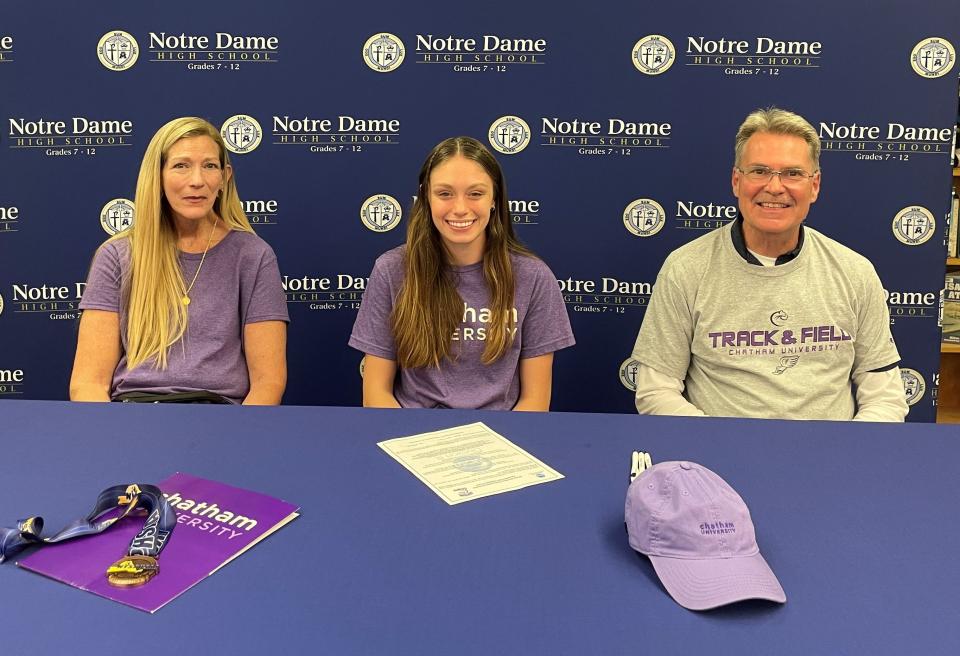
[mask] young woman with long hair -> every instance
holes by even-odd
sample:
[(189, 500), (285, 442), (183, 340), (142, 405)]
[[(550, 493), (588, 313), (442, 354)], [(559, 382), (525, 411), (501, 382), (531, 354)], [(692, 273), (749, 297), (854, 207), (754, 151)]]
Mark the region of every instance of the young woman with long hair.
[(134, 226), (107, 240), (95, 253), (80, 307), (83, 311), (70, 387), (71, 400), (98, 401), (133, 399), (139, 396), (210, 392), (228, 401), (252, 404), (279, 404), (286, 382), (286, 324), (288, 316), (276, 258), (271, 248), (254, 233), (242, 209), (226, 147), (217, 129), (203, 118), (185, 117), (167, 122), (151, 139), (142, 161), (136, 186)]
[(363, 405), (374, 407), (448, 407), (547, 411), (550, 405), (553, 353), (575, 343), (560, 290), (551, 270), (516, 239), (509, 213), (505, 181), (498, 162), (480, 142), (466, 136), (441, 141), (430, 153), (420, 171), (419, 188), (408, 224), (406, 244), (381, 255), (374, 267), (348, 344), (365, 353)]

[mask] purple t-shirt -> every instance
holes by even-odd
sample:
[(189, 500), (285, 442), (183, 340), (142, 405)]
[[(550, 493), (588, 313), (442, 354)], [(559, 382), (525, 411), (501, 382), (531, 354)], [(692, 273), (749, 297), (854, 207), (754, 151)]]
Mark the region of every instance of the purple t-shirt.
[[(129, 239), (107, 241), (95, 254), (80, 307), (119, 313), (122, 349), (121, 358), (113, 375), (112, 396), (134, 391), (168, 393), (208, 390), (240, 403), (249, 391), (249, 379), (243, 347), (243, 328), (246, 324), (274, 320), (289, 321), (276, 257), (269, 245), (253, 233), (232, 230), (224, 239), (209, 250), (190, 295), (187, 329), (181, 341), (169, 346), (167, 369), (156, 369), (150, 361), (128, 371), (126, 358), (127, 334), (127, 311), (121, 304), (121, 282), (129, 266)], [(203, 254), (181, 253), (179, 257), (183, 276), (189, 286)]]
[[(511, 254), (515, 283), (514, 302), (517, 319), (514, 343), (501, 358), (488, 366), (481, 363), (489, 315), (489, 291), (483, 276), (482, 263), (463, 267), (451, 267), (457, 290), (464, 301), (463, 321), (452, 337), (452, 358), (442, 362), (440, 367), (400, 369), (394, 385), (394, 395), (402, 407), (442, 407), (510, 410), (516, 404), (520, 393), (519, 360), (543, 355), (571, 346), (575, 342), (561, 292), (553, 274), (546, 264), (537, 258)], [(391, 360), (397, 360), (390, 316), (405, 276), (404, 263), (405, 245), (382, 254), (374, 265), (349, 342), (350, 346), (365, 353)]]

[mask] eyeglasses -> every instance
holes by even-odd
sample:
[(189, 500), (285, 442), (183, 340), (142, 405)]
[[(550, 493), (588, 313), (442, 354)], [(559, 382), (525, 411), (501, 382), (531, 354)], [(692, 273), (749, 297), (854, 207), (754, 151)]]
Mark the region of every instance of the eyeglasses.
[(752, 183), (763, 184), (769, 183), (774, 175), (779, 176), (781, 183), (785, 186), (798, 186), (803, 184), (810, 178), (814, 177), (818, 172), (808, 173), (802, 169), (796, 168), (790, 168), (782, 170), (774, 170), (768, 167), (760, 166), (755, 166), (744, 170), (736, 166), (736, 170), (742, 173), (748, 181)]

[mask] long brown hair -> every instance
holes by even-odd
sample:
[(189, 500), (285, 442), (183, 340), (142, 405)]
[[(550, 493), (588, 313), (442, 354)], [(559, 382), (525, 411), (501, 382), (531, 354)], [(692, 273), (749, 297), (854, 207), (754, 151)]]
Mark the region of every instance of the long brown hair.
[(464, 301), (457, 291), (450, 270), (446, 251), (440, 235), (433, 223), (429, 197), (430, 175), (435, 168), (453, 157), (460, 156), (479, 164), (493, 181), (494, 208), (486, 229), (483, 259), (483, 275), (490, 292), (491, 318), (481, 362), (488, 365), (500, 358), (512, 345), (515, 323), (513, 308), (514, 298), (514, 279), (510, 253), (533, 256), (515, 237), (510, 216), (505, 182), (499, 163), (478, 140), (463, 136), (446, 139), (433, 148), (422, 167), (419, 176), (419, 188), (408, 224), (405, 257), (405, 278), (391, 317), (396, 346), (398, 364), (405, 368), (440, 366), (441, 361), (451, 356), (451, 338), (463, 319)]

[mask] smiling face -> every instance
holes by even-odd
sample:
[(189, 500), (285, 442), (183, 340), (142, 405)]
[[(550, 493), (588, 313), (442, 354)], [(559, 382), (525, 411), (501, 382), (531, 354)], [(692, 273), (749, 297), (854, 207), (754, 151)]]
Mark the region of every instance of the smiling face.
[(168, 149), (162, 171), (162, 181), (164, 195), (170, 207), (175, 222), (188, 221), (195, 221), (207, 218), (212, 221), (214, 217), (213, 208), (218, 194), (231, 175), (230, 167), (222, 168), (220, 162), (220, 150), (215, 141), (207, 135), (181, 138)]
[[(740, 211), (744, 218), (743, 227), (744, 237), (748, 248), (766, 255), (779, 255), (795, 247), (799, 236), (800, 226), (818, 196), (820, 184), (819, 171), (811, 178), (804, 178), (802, 183), (784, 186), (779, 175), (774, 175), (765, 183), (752, 183), (735, 167), (732, 178), (733, 193), (738, 198)], [(766, 167), (773, 170), (801, 169), (807, 173), (813, 173), (814, 169), (809, 146), (804, 139), (791, 135), (757, 132), (750, 137), (745, 144), (738, 168), (745, 171), (755, 167)], [(774, 249), (783, 251), (768, 253), (767, 244), (778, 246)]]
[(455, 155), (432, 169), (429, 179), (429, 202), (433, 223), (439, 233), (453, 264), (458, 265), (473, 264), (482, 260), (486, 241), (486, 230), (495, 201), (493, 181), (481, 165), (460, 155)]

